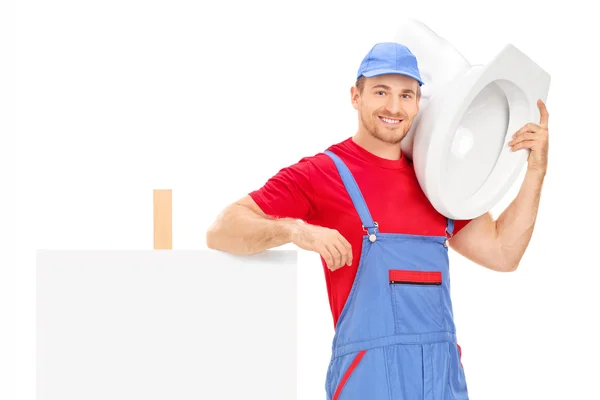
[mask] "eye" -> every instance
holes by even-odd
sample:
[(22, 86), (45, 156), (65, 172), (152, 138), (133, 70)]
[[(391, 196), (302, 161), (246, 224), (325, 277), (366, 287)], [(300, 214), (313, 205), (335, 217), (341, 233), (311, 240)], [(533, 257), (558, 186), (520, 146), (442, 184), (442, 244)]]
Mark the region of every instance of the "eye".
[(411, 95), (409, 94), (405, 94), (402, 96), (406, 99), (411, 99)]
[(378, 95), (383, 95), (386, 93), (383, 91), (379, 91), (375, 93)]

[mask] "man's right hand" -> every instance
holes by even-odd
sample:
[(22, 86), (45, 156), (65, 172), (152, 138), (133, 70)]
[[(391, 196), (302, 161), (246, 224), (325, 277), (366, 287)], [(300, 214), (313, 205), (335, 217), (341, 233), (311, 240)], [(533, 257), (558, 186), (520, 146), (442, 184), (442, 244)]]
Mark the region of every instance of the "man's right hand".
[(351, 266), (352, 262), (352, 249), (350, 244), (337, 230), (304, 223), (296, 223), (292, 232), (291, 242), (297, 246), (305, 250), (317, 252), (322, 256), (330, 270), (334, 271), (345, 265)]

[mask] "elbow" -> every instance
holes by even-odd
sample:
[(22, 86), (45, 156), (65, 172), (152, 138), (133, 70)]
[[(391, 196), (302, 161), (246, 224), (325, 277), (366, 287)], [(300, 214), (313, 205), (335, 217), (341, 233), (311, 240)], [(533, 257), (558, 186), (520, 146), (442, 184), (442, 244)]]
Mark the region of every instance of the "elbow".
[(516, 271), (519, 265), (518, 261), (517, 263), (505, 265), (501, 270), (503, 272), (512, 272)]
[(220, 239), (219, 241), (220, 233), (218, 227), (216, 223), (209, 227), (209, 228), (206, 232), (205, 237), (205, 241), (206, 245), (209, 249), (216, 250), (221, 250), (220, 246), (219, 245)]
[(208, 249), (224, 252), (236, 255), (251, 255), (256, 253), (245, 244), (241, 243), (237, 240), (232, 240), (232, 236), (231, 233), (217, 222), (214, 223), (207, 231), (205, 237), (205, 242)]
[(228, 226), (229, 207), (221, 211), (217, 217), (209, 227), (205, 234), (205, 243), (208, 248), (214, 250), (225, 250), (223, 247), (223, 243), (227, 243), (224, 239), (227, 233), (226, 225)]
[(493, 271), (504, 273), (516, 271), (520, 263), (520, 259), (514, 259), (507, 258), (502, 255), (499, 252), (494, 259), (487, 259), (486, 262), (479, 264)]
[(210, 249), (216, 250), (215, 232), (214, 231), (211, 227), (206, 233), (205, 238), (205, 242), (207, 247)]
[(512, 272), (516, 271), (520, 263), (520, 259), (516, 259), (518, 260), (506, 260), (505, 262), (498, 266), (498, 270), (502, 272)]
[(514, 251), (517, 249), (507, 247), (501, 247), (498, 253), (497, 260), (499, 260), (497, 267), (499, 271), (504, 272), (515, 272), (518, 268), (520, 264), (521, 260), (523, 256), (523, 252)]

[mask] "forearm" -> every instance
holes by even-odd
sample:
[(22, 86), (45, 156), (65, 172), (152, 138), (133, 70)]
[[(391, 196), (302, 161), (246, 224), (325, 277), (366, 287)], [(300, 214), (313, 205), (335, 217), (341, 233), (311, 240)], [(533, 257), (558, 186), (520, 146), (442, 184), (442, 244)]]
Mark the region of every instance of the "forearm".
[(206, 243), (209, 248), (228, 252), (234, 254), (246, 255), (255, 254), (291, 242), (293, 230), (298, 221), (291, 219), (273, 219), (259, 215), (245, 206), (234, 204), (222, 211), (214, 223), (209, 229), (206, 236)]
[(518, 194), (514, 200), (500, 216), (496, 222), (496, 227), (498, 238), (500, 244), (503, 261), (508, 270), (512, 270), (517, 267), (529, 243), (532, 236), (538, 212), (544, 177), (544, 173), (533, 169), (529, 169), (526, 174)]

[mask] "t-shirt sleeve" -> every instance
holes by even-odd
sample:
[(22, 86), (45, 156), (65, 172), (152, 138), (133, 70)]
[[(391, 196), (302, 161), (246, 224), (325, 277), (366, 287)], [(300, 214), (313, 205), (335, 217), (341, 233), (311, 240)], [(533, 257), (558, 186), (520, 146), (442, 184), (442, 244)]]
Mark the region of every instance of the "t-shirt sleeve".
[(249, 195), (257, 204), (265, 214), (277, 218), (292, 218), (305, 220), (310, 219), (315, 214), (314, 195), (311, 183), (312, 173), (314, 169), (310, 160), (307, 157), (302, 159), (297, 163), (282, 169), (272, 177), (260, 188), (249, 193)]
[(455, 220), (454, 223), (454, 230), (453, 234), (455, 234), (457, 233), (467, 225), (471, 220), (471, 219), (467, 220)]

